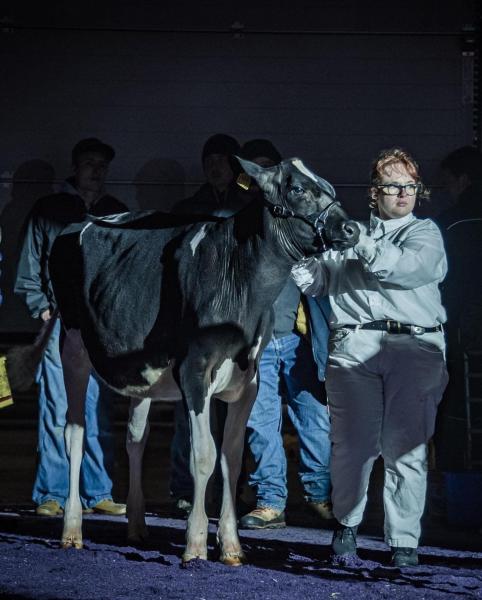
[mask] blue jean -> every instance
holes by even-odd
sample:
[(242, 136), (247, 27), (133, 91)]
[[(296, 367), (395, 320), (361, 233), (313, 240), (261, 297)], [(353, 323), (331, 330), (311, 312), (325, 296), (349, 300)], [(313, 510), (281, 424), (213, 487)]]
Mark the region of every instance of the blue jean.
[(257, 506), (285, 510), (287, 494), (287, 464), (281, 432), (282, 424), (282, 389), (283, 384), (290, 418), (299, 435), (300, 457), (299, 476), (307, 502), (329, 501), (331, 488), (329, 461), (331, 448), (329, 439), (330, 427), (323, 382), (319, 381), (311, 347), (305, 339), (294, 333), (280, 338), (272, 338), (262, 354), (259, 367), (260, 383), (257, 397), (248, 422), (248, 441), (256, 466), (249, 479), (249, 486), (256, 488)]
[[(65, 446), (64, 431), (66, 423), (67, 401), (59, 349), (60, 321), (55, 326), (37, 373), (37, 380), (39, 391), (38, 467), (32, 495), (33, 501), (38, 505), (48, 500), (57, 500), (62, 507), (68, 495), (69, 485), (69, 464)], [(89, 509), (102, 500), (112, 498), (112, 481), (108, 473), (113, 464), (113, 436), (110, 430), (109, 402), (106, 398), (99, 402), (100, 394), (111, 394), (106, 387), (91, 373), (86, 394), (84, 453), (81, 468), (80, 491), (82, 504)]]

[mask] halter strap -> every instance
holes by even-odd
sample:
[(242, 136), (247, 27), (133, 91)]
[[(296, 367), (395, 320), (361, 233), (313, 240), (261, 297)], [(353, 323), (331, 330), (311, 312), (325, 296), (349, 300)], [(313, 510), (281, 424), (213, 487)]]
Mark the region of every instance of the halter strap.
[(265, 199), (264, 198), (264, 203), (273, 215), (278, 218), (294, 218), (303, 221), (311, 227), (315, 233), (321, 247), (324, 252), (328, 248), (328, 244), (324, 234), (325, 227), (325, 223), (331, 207), (336, 204), (339, 205), (339, 201), (335, 200), (331, 201), (329, 205), (322, 210), (320, 214), (312, 221), (303, 215), (292, 210), (280, 204), (274, 204)]

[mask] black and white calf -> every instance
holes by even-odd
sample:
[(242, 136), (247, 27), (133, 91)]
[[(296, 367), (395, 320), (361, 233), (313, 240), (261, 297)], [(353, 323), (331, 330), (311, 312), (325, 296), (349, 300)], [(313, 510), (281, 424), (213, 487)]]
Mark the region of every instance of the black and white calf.
[(237, 531), (234, 497), (239, 472), (246, 423), (257, 392), (257, 365), (262, 351), (272, 332), (272, 306), (290, 274), (293, 264), (303, 257), (320, 251), (320, 244), (327, 243), (339, 249), (355, 245), (360, 229), (343, 211), (330, 184), (310, 171), (299, 159), (291, 159), (267, 170), (245, 160), (240, 163), (264, 192), (265, 201), (255, 201), (231, 218), (200, 221), (186, 225), (184, 218), (154, 212), (123, 215), (87, 223), (80, 232), (67, 233), (57, 238), (49, 265), (62, 320), (67, 330), (63, 351), (69, 407), (66, 440), (71, 465), (70, 492), (65, 508), (62, 545), (82, 547), (79, 476), (84, 430), (84, 401), (90, 362), (101, 377), (117, 392), (132, 397), (127, 439), (130, 467), (130, 486), (128, 500), (129, 537), (136, 539), (145, 537), (144, 505), (140, 479), (142, 455), (148, 432), (148, 413), (151, 400), (183, 399), (189, 411), (191, 438), (190, 468), (194, 482), (194, 503), (187, 525), (187, 543), (182, 559), (206, 558), (208, 522), (205, 510), (205, 489), (215, 463), (216, 450), (208, 422), (212, 394), (229, 404), (220, 456), (224, 487), (218, 533), (221, 561), (235, 566), (244, 560)]

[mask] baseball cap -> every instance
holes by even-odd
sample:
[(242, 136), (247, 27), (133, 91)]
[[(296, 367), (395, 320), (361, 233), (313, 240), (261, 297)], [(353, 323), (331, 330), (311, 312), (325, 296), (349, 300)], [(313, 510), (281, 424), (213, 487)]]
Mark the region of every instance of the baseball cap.
[(98, 152), (104, 155), (107, 161), (109, 162), (115, 157), (115, 152), (113, 148), (109, 145), (103, 142), (97, 138), (91, 137), (93, 138), (87, 138), (80, 141), (75, 145), (72, 151), (72, 163), (76, 164), (78, 158), (82, 153), (91, 152)]
[(271, 159), (275, 164), (279, 164), (282, 159), (281, 155), (269, 139), (255, 139), (245, 142), (241, 149), (241, 156), (246, 159), (251, 160), (261, 157), (265, 157)]
[(202, 155), (202, 162), (208, 156), (212, 154), (219, 154), (228, 156), (236, 154), (240, 152), (240, 146), (236, 139), (231, 136), (224, 134), (215, 134), (208, 139), (203, 146)]

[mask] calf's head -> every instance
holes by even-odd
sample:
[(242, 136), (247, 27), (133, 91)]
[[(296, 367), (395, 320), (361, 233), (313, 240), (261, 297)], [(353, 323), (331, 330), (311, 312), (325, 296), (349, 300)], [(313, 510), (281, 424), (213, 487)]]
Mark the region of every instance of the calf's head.
[(350, 219), (337, 200), (334, 188), (330, 183), (315, 174), (297, 157), (283, 161), (277, 165), (269, 168), (263, 168), (252, 162), (242, 159), (238, 159), (246, 173), (255, 180), (263, 192), (265, 204), (275, 218), (275, 227), (282, 232), (285, 245), (290, 243), (304, 255), (322, 251), (331, 248), (340, 250), (354, 246), (358, 240), (360, 231), (357, 223)]

